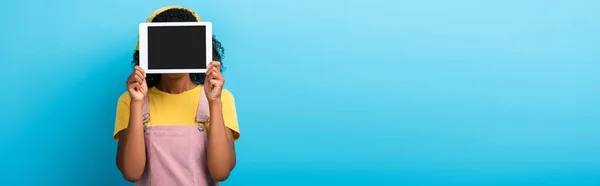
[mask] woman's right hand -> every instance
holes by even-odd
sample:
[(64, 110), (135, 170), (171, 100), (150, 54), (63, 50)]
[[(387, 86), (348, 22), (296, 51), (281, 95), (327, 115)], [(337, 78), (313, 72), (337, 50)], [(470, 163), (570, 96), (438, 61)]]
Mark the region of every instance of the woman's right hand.
[(141, 67), (137, 66), (136, 65), (132, 73), (128, 78), (126, 82), (127, 89), (129, 93), (131, 98), (131, 102), (143, 102), (146, 96), (147, 96), (148, 88), (145, 79), (146, 75), (144, 71)]

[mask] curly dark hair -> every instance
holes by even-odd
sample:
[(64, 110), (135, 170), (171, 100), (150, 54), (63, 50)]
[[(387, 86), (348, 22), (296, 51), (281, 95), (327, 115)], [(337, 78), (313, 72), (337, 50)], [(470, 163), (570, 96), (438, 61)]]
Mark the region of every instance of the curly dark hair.
[[(153, 18), (152, 22), (196, 22), (198, 21), (192, 12), (185, 9), (179, 8), (173, 8), (175, 9), (170, 9), (158, 14)], [(217, 40), (214, 34), (212, 39), (213, 55), (213, 61), (221, 61), (221, 71), (225, 70), (222, 60), (224, 56), (224, 49), (219, 41)], [(147, 86), (150, 87), (157, 85), (161, 78), (160, 74), (148, 74), (146, 77)], [(198, 84), (204, 84), (205, 73), (191, 73), (190, 76), (191, 80)], [(140, 51), (136, 50), (133, 56), (133, 65), (139, 65), (139, 52)]]

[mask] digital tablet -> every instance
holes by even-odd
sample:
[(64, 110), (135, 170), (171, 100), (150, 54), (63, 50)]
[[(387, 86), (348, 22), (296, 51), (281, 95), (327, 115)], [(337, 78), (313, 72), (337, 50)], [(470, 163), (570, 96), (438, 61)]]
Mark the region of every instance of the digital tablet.
[(168, 73), (205, 73), (208, 65), (212, 60), (212, 24), (209, 22), (162, 22), (160, 23), (141, 23), (139, 26), (139, 65), (147, 74)]

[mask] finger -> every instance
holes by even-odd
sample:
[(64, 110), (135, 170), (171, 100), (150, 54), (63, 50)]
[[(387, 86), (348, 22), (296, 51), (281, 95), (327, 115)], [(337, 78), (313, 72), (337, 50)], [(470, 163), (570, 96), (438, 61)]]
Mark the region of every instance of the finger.
[(142, 77), (143, 78), (147, 77), (146, 76), (146, 74), (143, 70), (139, 70), (135, 72), (137, 73), (136, 74)]
[(129, 84), (134, 81), (134, 77), (133, 79), (134, 75), (133, 74), (129, 76), (128, 77), (126, 81), (126, 84)]
[(135, 87), (136, 85), (132, 83), (128, 83), (126, 86), (127, 90), (131, 90), (136, 88)]
[(213, 78), (216, 76), (220, 75), (220, 70), (217, 68), (211, 68), (208, 73), (209, 73), (209, 77), (210, 76)]
[(143, 69), (139, 68), (135, 69), (134, 73), (137, 74), (142, 75), (140, 76), (145, 77), (145, 73)]
[(218, 75), (213, 75), (213, 77), (212, 75), (210, 79), (209, 79), (211, 82), (212, 84), (212, 80), (220, 81), (224, 81), (224, 78), (222, 76)]
[(213, 60), (211, 63), (210, 61), (208, 68), (214, 68), (215, 66), (215, 64)]
[(212, 79), (214, 72), (214, 71), (215, 70), (211, 69), (207, 71), (206, 76), (207, 79)]
[(213, 74), (213, 78), (211, 78), (217, 80), (221, 81), (224, 81), (225, 79), (223, 75), (219, 72), (215, 72), (217, 73)]
[(213, 64), (212, 62), (208, 64), (207, 68), (207, 72), (211, 70), (213, 67), (214, 69)]
[(135, 75), (134, 80), (136, 81), (133, 81), (137, 84), (141, 85), (143, 83), (144, 79), (144, 78), (139, 75)]
[(210, 76), (212, 71), (213, 71), (214, 67), (210, 66), (207, 68), (206, 75), (206, 77), (209, 77)]
[(208, 70), (206, 74), (206, 79), (212, 79), (214, 75), (215, 70), (213, 69), (215, 68), (212, 68)]
[(212, 65), (212, 69), (218, 72), (220, 72), (221, 69), (220, 64), (219, 62), (213, 62)]
[(225, 79), (224, 78), (223, 74), (218, 71), (216, 71), (213, 75), (213, 79), (221, 80)]
[(206, 74), (205, 72), (205, 76), (204, 83), (205, 85), (209, 85), (211, 83), (209, 81), (210, 79), (208, 71), (207, 72)]
[(220, 62), (216, 61), (214, 61), (210, 63), (207, 69), (210, 69), (215, 68), (219, 70), (220, 70), (220, 66), (221, 66)]
[(208, 72), (205, 73), (205, 79), (209, 79), (211, 75), (209, 74), (211, 74), (211, 70), (210, 69), (206, 71)]
[(139, 66), (135, 66), (134, 69), (134, 73), (138, 73), (139, 72), (142, 76), (143, 77), (145, 78), (146, 77), (146, 73), (145, 73), (144, 69)]
[(136, 76), (132, 74), (128, 79), (126, 82), (127, 87), (130, 88), (131, 85), (137, 84), (136, 81)]
[(136, 68), (129, 77), (128, 75), (127, 83), (135, 82), (137, 80), (137, 76), (141, 75), (140, 70), (139, 72)]
[(137, 73), (136, 71), (135, 77), (136, 75), (136, 80), (137, 80), (139, 84), (142, 84), (145, 79), (142, 73), (138, 71)]
[(211, 64), (212, 65), (217, 68), (220, 68), (221, 64), (219, 61), (212, 61)]
[(211, 84), (215, 87), (222, 87), (223, 83), (223, 81), (217, 80), (213, 80), (215, 79), (211, 80), (210, 79)]

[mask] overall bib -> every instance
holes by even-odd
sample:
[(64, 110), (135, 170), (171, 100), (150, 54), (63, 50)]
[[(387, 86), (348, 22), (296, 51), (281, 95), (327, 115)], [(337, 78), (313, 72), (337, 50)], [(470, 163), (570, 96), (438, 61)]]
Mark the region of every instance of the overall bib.
[(147, 160), (144, 172), (141, 179), (134, 185), (139, 186), (219, 186), (218, 182), (214, 182), (208, 172), (206, 151), (207, 145), (207, 133), (205, 129), (205, 124), (208, 124), (208, 102), (204, 90), (201, 90), (200, 97), (197, 109), (196, 120), (197, 125), (193, 126), (183, 125), (166, 125), (154, 124), (150, 126), (147, 125), (150, 120), (150, 114), (148, 108), (148, 99), (147, 96), (143, 108), (143, 117)]

